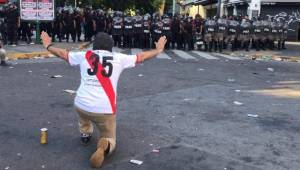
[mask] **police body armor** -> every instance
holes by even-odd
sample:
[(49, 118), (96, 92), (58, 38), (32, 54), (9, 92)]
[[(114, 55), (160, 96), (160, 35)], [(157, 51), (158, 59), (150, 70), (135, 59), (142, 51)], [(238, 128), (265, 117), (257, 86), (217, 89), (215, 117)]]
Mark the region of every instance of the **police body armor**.
[(218, 24), (217, 28), (217, 32), (219, 33), (223, 33), (223, 34), (227, 33), (228, 24), (226, 19), (220, 18), (219, 20), (218, 18), (217, 24)]
[(171, 33), (171, 19), (168, 17), (167, 17), (162, 20), (163, 24), (162, 30), (163, 28), (163, 34), (166, 35), (170, 35)]
[(228, 28), (229, 26), (228, 33), (228, 34), (232, 35), (236, 35), (238, 30), (239, 22), (235, 20), (230, 20), (229, 23)]
[(257, 21), (253, 22), (253, 33), (256, 35), (260, 35), (262, 32), (262, 25), (261, 21)]
[(269, 21), (266, 21), (266, 20), (262, 22), (263, 28), (263, 32), (266, 36), (267, 35), (269, 34), (271, 30), (270, 29), (270, 25)]
[(160, 35), (162, 34), (163, 26), (163, 22), (161, 21), (156, 21), (154, 25), (154, 29), (153, 30), (155, 34)]
[(216, 22), (213, 20), (207, 20), (205, 23), (205, 29), (206, 33), (209, 33), (214, 34), (216, 30)]
[(251, 23), (247, 21), (243, 22), (241, 24), (241, 34), (246, 35), (250, 35), (250, 33)]
[(143, 33), (148, 34), (150, 34), (150, 19), (149, 18), (145, 16), (143, 19)]
[(123, 22), (121, 17), (118, 16), (113, 18), (112, 29), (112, 34), (115, 35), (121, 35), (122, 33), (122, 22)]
[(276, 22), (271, 22), (271, 31), (273, 36), (276, 36), (278, 32), (278, 30)]
[(139, 15), (135, 16), (134, 16), (133, 20), (134, 18), (134, 33), (138, 33), (139, 34), (143, 32), (143, 17)]
[(124, 35), (129, 35), (133, 34), (134, 29), (133, 26), (133, 21), (132, 17), (125, 17), (124, 20)]
[(200, 19), (195, 19), (195, 23), (194, 21), (195, 25), (195, 27), (196, 33), (201, 33), (201, 26), (202, 24)]
[(288, 23), (285, 23), (283, 26), (283, 34), (286, 39), (287, 37), (289, 27)]
[(283, 23), (282, 22), (278, 22), (277, 28), (278, 26), (278, 32), (279, 36), (282, 36), (283, 34)]

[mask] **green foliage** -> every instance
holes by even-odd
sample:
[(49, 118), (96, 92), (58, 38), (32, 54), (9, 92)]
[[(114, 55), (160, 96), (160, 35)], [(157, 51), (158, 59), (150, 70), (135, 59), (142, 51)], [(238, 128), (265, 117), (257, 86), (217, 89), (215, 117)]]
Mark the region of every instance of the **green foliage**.
[[(83, 7), (87, 5), (92, 5), (94, 9), (95, 8), (100, 8), (107, 9), (112, 8), (110, 9), (124, 11), (130, 9), (134, 10), (138, 9), (143, 13), (152, 12), (150, 13), (157, 11), (164, 1), (164, 0), (77, 0), (77, 5), (81, 7)], [(62, 6), (65, 4), (74, 6), (75, 0), (56, 0), (56, 5), (58, 6)], [(172, 4), (172, 0), (165, 0), (165, 6), (166, 4), (165, 9), (168, 9)], [(79, 5), (79, 2), (81, 2), (81, 5)]]

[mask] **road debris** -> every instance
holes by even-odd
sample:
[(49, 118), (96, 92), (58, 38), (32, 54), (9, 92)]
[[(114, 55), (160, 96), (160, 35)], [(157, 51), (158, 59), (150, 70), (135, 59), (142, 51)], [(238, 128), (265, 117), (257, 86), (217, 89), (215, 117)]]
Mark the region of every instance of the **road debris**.
[(239, 93), (240, 92), (242, 91), (240, 90), (235, 90), (235, 92)]
[(76, 91), (68, 89), (62, 91), (66, 92), (64, 93), (75, 94), (76, 94)]
[(271, 72), (274, 72), (274, 70), (275, 69), (271, 68), (266, 69)]
[(158, 153), (161, 152), (157, 149), (153, 149), (152, 152), (154, 153)]
[(232, 102), (236, 105), (240, 105), (239, 106), (243, 105), (243, 103), (236, 101)]
[(51, 78), (62, 78), (64, 76), (60, 75), (53, 75), (55, 76), (51, 76)]
[(226, 80), (228, 80), (228, 82), (235, 82), (235, 79), (230, 78)]
[(258, 118), (258, 115), (256, 114), (248, 114), (247, 116), (249, 117)]
[(143, 163), (143, 161), (137, 160), (130, 160), (130, 164), (131, 163), (139, 165), (142, 165)]
[(40, 166), (44, 169), (46, 166), (44, 165)]
[(17, 153), (17, 156), (21, 156), (21, 153)]
[(141, 77), (145, 76), (142, 74), (137, 75), (140, 77)]
[(7, 170), (11, 167), (8, 166), (4, 168), (6, 169), (4, 170)]
[(198, 71), (204, 71), (206, 69), (199, 68)]
[(186, 98), (182, 101), (191, 101), (195, 99)]
[(32, 71), (30, 70), (27, 72), (32, 73)]
[(153, 146), (153, 144), (148, 144), (151, 146)]
[(15, 68), (11, 66), (8, 68), (13, 69)]

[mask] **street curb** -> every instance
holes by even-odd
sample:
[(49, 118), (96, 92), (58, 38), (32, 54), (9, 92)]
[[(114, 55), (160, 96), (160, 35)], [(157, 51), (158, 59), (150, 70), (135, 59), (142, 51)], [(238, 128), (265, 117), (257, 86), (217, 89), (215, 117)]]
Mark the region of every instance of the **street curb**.
[(42, 58), (45, 58), (56, 57), (47, 51), (38, 51), (40, 52), (25, 53), (9, 52), (8, 51), (7, 56), (8, 60), (12, 60), (25, 59)]

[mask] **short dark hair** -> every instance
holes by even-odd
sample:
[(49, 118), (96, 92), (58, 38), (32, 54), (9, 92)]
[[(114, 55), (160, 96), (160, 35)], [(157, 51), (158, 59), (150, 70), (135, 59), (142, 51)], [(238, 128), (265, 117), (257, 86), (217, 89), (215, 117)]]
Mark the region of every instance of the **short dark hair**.
[(100, 32), (95, 36), (93, 44), (93, 50), (104, 50), (112, 52), (112, 49), (114, 45), (114, 41), (110, 35), (106, 33), (102, 32)]

